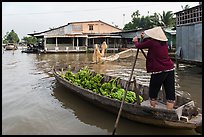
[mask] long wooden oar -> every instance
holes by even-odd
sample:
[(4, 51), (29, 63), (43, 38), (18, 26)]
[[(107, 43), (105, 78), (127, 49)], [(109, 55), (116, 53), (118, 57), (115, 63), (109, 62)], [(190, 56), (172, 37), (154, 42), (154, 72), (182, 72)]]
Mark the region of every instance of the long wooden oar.
[(144, 49), (140, 49), (145, 58), (146, 60), (147, 58), (147, 56), (143, 50)]
[(126, 97), (127, 91), (129, 87), (132, 77), (135, 66), (137, 59), (139, 51), (139, 49), (137, 49), (136, 55), (133, 66), (132, 67), (131, 73), (127, 84), (126, 87), (122, 102), (120, 107), (116, 121), (114, 127), (114, 131), (113, 129), (112, 135), (114, 135), (116, 131), (116, 130), (119, 120), (122, 110), (123, 105)]

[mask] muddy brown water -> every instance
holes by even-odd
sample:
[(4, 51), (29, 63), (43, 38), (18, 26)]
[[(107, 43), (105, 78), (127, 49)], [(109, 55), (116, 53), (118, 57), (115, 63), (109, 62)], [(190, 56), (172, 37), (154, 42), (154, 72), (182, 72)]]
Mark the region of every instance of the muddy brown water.
[[(82, 53), (78, 54), (74, 53), (54, 54), (33, 54), (21, 53), (21, 49), (14, 51), (2, 51), (2, 134), (5, 135), (110, 135), (112, 133), (117, 115), (111, 113), (101, 109), (84, 100), (58, 83), (53, 76), (51, 70), (52, 66), (62, 67), (69, 65), (79, 67), (87, 65), (92, 69), (99, 73), (105, 73), (109, 75), (118, 76), (128, 78), (131, 70), (134, 59), (134, 57), (130, 57), (125, 59), (121, 59), (111, 62), (106, 62), (103, 64), (91, 64), (92, 57), (92, 53)], [(181, 64), (179, 70), (176, 70), (176, 89), (186, 96), (190, 96), (202, 110), (202, 68), (193, 65)], [(130, 121), (121, 117), (117, 129), (116, 134), (121, 135), (198, 135), (194, 130), (182, 130), (162, 128)], [(145, 59), (140, 55), (137, 61), (134, 73), (137, 80), (144, 84), (148, 84), (150, 75), (145, 72)], [(108, 53), (107, 56), (113, 53)]]

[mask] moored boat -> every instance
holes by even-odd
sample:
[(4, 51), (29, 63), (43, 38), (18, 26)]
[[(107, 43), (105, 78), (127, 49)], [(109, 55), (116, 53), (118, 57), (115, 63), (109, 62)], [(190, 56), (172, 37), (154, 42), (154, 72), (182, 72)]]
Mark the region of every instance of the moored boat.
[[(167, 110), (165, 103), (165, 95), (160, 92), (158, 99), (158, 104), (156, 108), (150, 107), (149, 102), (148, 87), (137, 83), (135, 87), (134, 82), (131, 82), (128, 91), (135, 91), (136, 88), (139, 92), (137, 92), (142, 98), (141, 103), (140, 101), (139, 105), (137, 101), (131, 102), (124, 102), (121, 115), (123, 117), (133, 121), (154, 125), (162, 127), (182, 129), (199, 129), (202, 125), (202, 114), (198, 110), (194, 103), (194, 101), (189, 98), (184, 97), (179, 94), (176, 94), (176, 102), (173, 110)], [(91, 103), (104, 109), (117, 114), (121, 104), (121, 100), (102, 95), (101, 92), (97, 92), (84, 87), (81, 85), (76, 83), (65, 77), (67, 70), (71, 70), (72, 74), (77, 74), (81, 70), (75, 68), (69, 69), (64, 68), (60, 69), (53, 68), (53, 73), (57, 81), (72, 91)], [(101, 85), (112, 80), (115, 79), (118, 86), (119, 84), (124, 90), (128, 81), (123, 79), (119, 78), (112, 77), (104, 74), (100, 74), (102, 77)], [(97, 74), (95, 72), (91, 71), (92, 76), (96, 76)]]
[(18, 48), (16, 47), (18, 46), (13, 43), (7, 43), (9, 44), (5, 45), (5, 50), (17, 50)]

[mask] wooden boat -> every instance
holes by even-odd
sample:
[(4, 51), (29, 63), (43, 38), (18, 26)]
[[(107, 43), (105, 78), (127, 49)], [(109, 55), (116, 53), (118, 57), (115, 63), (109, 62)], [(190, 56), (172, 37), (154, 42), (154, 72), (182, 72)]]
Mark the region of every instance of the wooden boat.
[[(123, 117), (133, 121), (149, 124), (162, 127), (182, 129), (197, 129), (196, 132), (202, 132), (202, 114), (198, 110), (194, 103), (194, 101), (188, 98), (183, 97), (176, 93), (176, 102), (173, 110), (167, 110), (166, 108), (164, 95), (161, 91), (159, 94), (158, 101), (158, 105), (154, 108), (150, 107), (148, 97), (149, 99), (148, 91), (148, 87), (137, 83), (136, 84), (140, 94), (143, 98), (143, 102), (141, 104), (133, 103), (128, 103), (124, 102), (121, 115)], [(75, 85), (60, 76), (61, 69), (52, 68), (53, 74), (57, 81), (72, 91), (80, 96), (84, 99), (92, 103), (97, 106), (114, 113), (117, 115), (121, 104), (121, 101), (100, 95), (88, 89), (85, 89), (80, 86)], [(128, 81), (120, 78), (116, 80), (118, 85), (119, 83), (124, 89)], [(115, 77), (113, 77), (102, 74), (103, 78), (102, 82), (106, 82)], [(134, 90), (134, 86), (131, 82), (128, 90)], [(72, 71), (76, 73), (80, 70), (73, 67)], [(96, 74), (94, 71), (93, 73), (95, 76)], [(66, 70), (64, 67), (64, 73)]]
[(5, 50), (17, 50), (17, 46), (13, 43), (9, 43), (5, 46)]
[(25, 49), (20, 52), (24, 53), (36, 53), (40, 52), (36, 49)]

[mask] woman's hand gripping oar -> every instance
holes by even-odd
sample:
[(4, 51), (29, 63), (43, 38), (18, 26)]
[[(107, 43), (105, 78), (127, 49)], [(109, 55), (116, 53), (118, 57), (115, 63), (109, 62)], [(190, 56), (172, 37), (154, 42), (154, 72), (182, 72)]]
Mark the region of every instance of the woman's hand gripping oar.
[(126, 83), (126, 88), (124, 94), (121, 104), (118, 114), (114, 127), (114, 129), (112, 133), (112, 135), (114, 135), (116, 131), (116, 127), (117, 128), (120, 117), (122, 110), (123, 105), (126, 97), (127, 91), (129, 87), (132, 77), (133, 73), (136, 63), (139, 51), (139, 50), (138, 48), (136, 54), (135, 58), (134, 63), (132, 67), (131, 73), (127, 84)]

